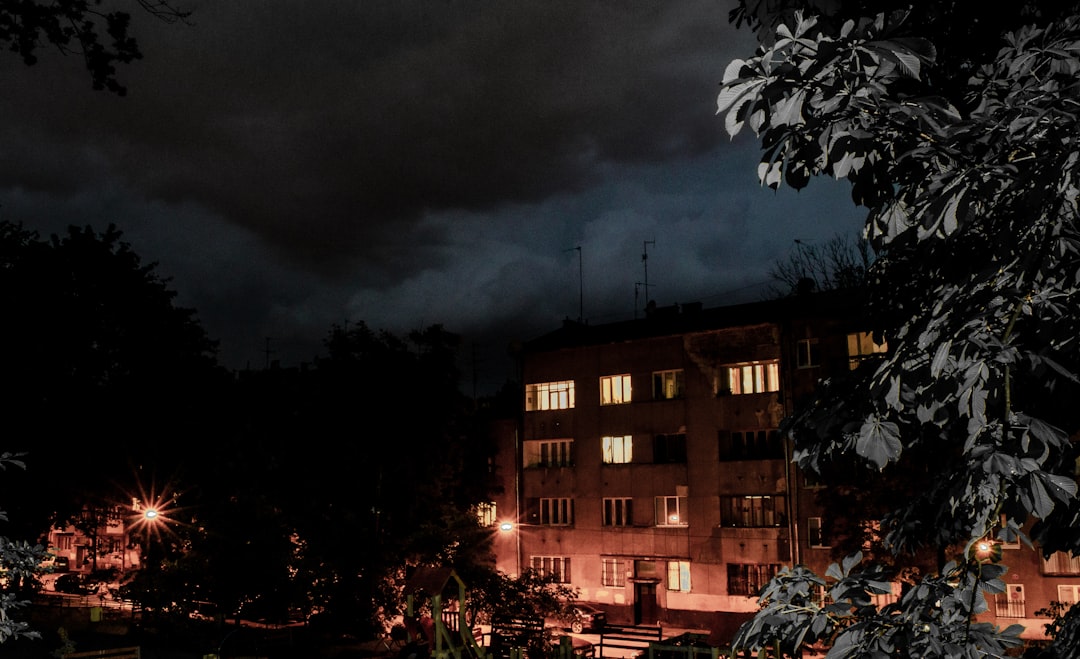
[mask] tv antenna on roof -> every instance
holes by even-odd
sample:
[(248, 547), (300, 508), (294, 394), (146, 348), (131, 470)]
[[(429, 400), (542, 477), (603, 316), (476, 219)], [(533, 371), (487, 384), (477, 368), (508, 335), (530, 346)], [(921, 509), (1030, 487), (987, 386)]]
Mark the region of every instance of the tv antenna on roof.
[(643, 248), (642, 259), (644, 270), (645, 305), (647, 308), (649, 301), (649, 290), (647, 261), (648, 257), (647, 248), (649, 244), (655, 245), (655, 239), (653, 240), (643, 241)]

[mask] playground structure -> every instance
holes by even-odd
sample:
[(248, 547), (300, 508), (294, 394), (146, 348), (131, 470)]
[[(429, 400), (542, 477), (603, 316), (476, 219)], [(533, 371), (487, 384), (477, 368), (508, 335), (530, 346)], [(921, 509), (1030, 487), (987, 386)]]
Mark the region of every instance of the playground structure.
[[(444, 567), (434, 568), (420, 567), (406, 584), (407, 606), (404, 619), (408, 644), (402, 654), (403, 659), (407, 659), (410, 647), (417, 652), (417, 657), (426, 656), (435, 659), (490, 659), (491, 655), (483, 645), (483, 638), (479, 631), (469, 625), (466, 616), (466, 588), (464, 583), (452, 568)], [(456, 611), (445, 610), (444, 596), (451, 581), (456, 585)], [(423, 600), (429, 603), (430, 615), (421, 615)]]

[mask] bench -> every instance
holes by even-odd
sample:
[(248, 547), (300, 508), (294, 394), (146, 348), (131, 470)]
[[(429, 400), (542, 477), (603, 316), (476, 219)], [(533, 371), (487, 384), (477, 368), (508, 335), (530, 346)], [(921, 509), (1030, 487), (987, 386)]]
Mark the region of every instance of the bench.
[(646, 651), (652, 643), (657, 643), (663, 640), (662, 626), (623, 626), (607, 624), (601, 629), (598, 647), (598, 657), (604, 657), (604, 648)]
[(491, 627), (489, 648), (496, 657), (509, 656), (511, 648), (526, 648), (542, 641), (544, 634), (544, 623), (542, 619), (536, 618), (494, 618), (491, 622)]
[(141, 659), (140, 646), (134, 646), (132, 647), (126, 647), (86, 651), (68, 653), (63, 655), (63, 659), (83, 659), (87, 658), (102, 659)]

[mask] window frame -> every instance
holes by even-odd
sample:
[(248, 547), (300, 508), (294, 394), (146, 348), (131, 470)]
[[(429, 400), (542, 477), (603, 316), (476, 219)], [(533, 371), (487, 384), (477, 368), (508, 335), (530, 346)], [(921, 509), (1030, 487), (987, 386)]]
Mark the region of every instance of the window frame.
[(820, 343), (818, 338), (809, 337), (797, 340), (796, 345), (796, 369), (807, 369), (819, 367), (821, 365), (820, 352)]
[(785, 459), (783, 439), (777, 428), (741, 428), (732, 430), (721, 429), (717, 431), (718, 461), (723, 462), (729, 462), (751, 460), (766, 460)]
[(887, 341), (880, 344), (874, 342), (872, 332), (851, 332), (847, 334), (847, 349), (849, 365), (849, 370), (854, 370), (864, 360), (887, 353), (888, 349), (888, 345)]
[(1067, 551), (1058, 551), (1051, 554), (1048, 558), (1042, 557), (1040, 551), (1040, 566), (1043, 575), (1052, 576), (1071, 576), (1080, 575), (1080, 557), (1074, 557)]
[(819, 516), (809, 516), (807, 519), (807, 539), (809, 548), (817, 549), (830, 548), (831, 546), (827, 540), (826, 535), (823, 518)]
[(671, 400), (680, 399), (685, 396), (685, 370), (681, 368), (656, 371), (652, 372), (652, 394), (654, 400)]
[[(655, 526), (660, 527), (680, 528), (689, 526), (687, 506), (688, 500), (688, 496), (672, 495), (662, 495), (654, 497), (654, 506)], [(674, 501), (675, 513), (674, 518), (678, 520), (672, 524), (671, 505)], [(663, 502), (663, 514), (661, 517), (661, 502)]]
[(600, 405), (624, 405), (633, 401), (634, 390), (632, 381), (629, 373), (618, 373), (614, 375), (600, 375)]
[(665, 585), (668, 592), (691, 592), (691, 572), (690, 561), (684, 560), (667, 560), (667, 572)]
[(539, 502), (539, 524), (545, 526), (571, 526), (574, 522), (574, 499), (570, 497), (540, 497)]
[(602, 497), (602, 526), (607, 528), (618, 527), (629, 527), (633, 525), (633, 497)]
[(687, 439), (685, 431), (674, 433), (657, 433), (653, 438), (653, 464), (686, 464), (688, 459), (687, 454)]
[[(1057, 601), (1068, 604), (1074, 604), (1080, 601), (1080, 584), (1057, 584)], [(1063, 596), (1063, 593), (1071, 593), (1067, 596)]]
[(571, 557), (567, 556), (535, 555), (530, 557), (529, 566), (542, 575), (545, 576), (552, 574), (556, 574), (558, 583), (571, 583)]
[(736, 363), (725, 366), (725, 370), (729, 392), (733, 395), (744, 395), (766, 393), (774, 393), (780, 391), (780, 378), (779, 359), (770, 359)]
[(725, 528), (780, 528), (787, 525), (787, 496), (783, 494), (740, 494), (738, 495), (727, 495), (719, 497), (721, 526)]
[(628, 434), (626, 435), (601, 436), (601, 451), (602, 463), (606, 465), (629, 464), (633, 462), (633, 435)]
[(575, 380), (570, 380), (554, 381), (525, 384), (525, 412), (573, 409), (575, 406)]
[(727, 594), (731, 596), (756, 597), (764, 585), (780, 571), (781, 567), (780, 563), (727, 563)]
[(524, 469), (545, 468), (558, 468), (573, 467), (575, 463), (574, 438), (548, 438), (544, 439), (525, 440), (522, 447), (522, 465)]
[(605, 587), (616, 588), (626, 587), (626, 562), (623, 558), (601, 557), (601, 585)]

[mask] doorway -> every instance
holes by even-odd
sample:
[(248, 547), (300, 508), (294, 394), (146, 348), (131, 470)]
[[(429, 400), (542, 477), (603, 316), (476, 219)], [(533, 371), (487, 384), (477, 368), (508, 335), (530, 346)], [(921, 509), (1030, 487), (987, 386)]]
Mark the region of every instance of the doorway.
[(633, 622), (635, 625), (646, 624), (655, 624), (659, 617), (656, 595), (657, 593), (657, 587), (655, 582), (635, 582), (634, 587), (634, 605), (633, 610), (634, 618)]

